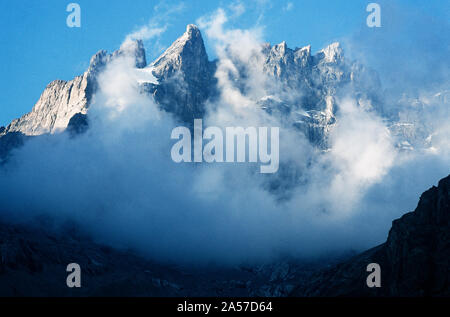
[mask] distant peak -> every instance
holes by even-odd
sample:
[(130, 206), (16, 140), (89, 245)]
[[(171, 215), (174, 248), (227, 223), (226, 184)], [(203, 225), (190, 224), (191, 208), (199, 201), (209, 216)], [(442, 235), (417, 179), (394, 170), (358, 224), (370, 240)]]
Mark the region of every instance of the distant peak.
[(323, 55), (323, 57), (324, 61), (330, 63), (334, 63), (341, 59), (343, 56), (343, 50), (341, 44), (338, 42), (334, 42), (326, 47), (320, 51), (319, 50), (319, 55)]
[(113, 53), (113, 56), (119, 56), (123, 54), (133, 57), (135, 60), (135, 66), (138, 68), (143, 68), (147, 65), (144, 45), (142, 40), (126, 40), (121, 46), (119, 50)]
[(282, 42), (276, 45), (274, 45), (273, 50), (278, 53), (275, 54), (282, 56), (286, 55), (287, 52), (290, 51), (285, 41), (282, 41)]
[(323, 49), (324, 50), (331, 50), (335, 51), (338, 50), (342, 50), (342, 48), (340, 42), (333, 42)]
[(296, 51), (303, 52), (301, 51), (309, 52), (310, 54), (311, 50), (311, 45), (308, 45), (303, 47), (297, 48), (294, 50)]

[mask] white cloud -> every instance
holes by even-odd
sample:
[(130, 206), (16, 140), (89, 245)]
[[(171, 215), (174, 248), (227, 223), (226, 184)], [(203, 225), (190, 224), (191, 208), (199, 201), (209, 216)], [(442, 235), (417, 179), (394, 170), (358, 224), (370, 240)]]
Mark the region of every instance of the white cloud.
[(126, 36), (126, 41), (137, 40), (148, 40), (158, 36), (160, 36), (165, 32), (167, 27), (166, 26), (162, 27), (155, 26), (152, 22), (152, 24), (144, 26), (138, 30)]
[(232, 13), (232, 17), (235, 18), (239, 17), (243, 14), (245, 13), (246, 9), (244, 5), (241, 1), (236, 1), (229, 5), (229, 9), (230, 9)]
[(288, 11), (290, 11), (294, 8), (294, 4), (292, 2), (288, 2), (283, 8), (283, 10), (287, 12)]

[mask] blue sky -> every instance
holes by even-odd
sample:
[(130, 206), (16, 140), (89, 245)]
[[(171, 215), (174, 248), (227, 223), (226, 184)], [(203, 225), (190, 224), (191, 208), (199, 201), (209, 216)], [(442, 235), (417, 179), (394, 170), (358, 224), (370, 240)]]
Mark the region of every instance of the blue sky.
[[(0, 86), (2, 90), (0, 97), (0, 125), (7, 125), (12, 119), (30, 111), (47, 84), (56, 79), (71, 80), (74, 76), (82, 74), (87, 67), (91, 56), (100, 49), (111, 51), (117, 49), (127, 34), (146, 24), (154, 17), (163, 15), (169, 10), (175, 11), (163, 20), (168, 27), (161, 40), (162, 47), (167, 46), (183, 33), (187, 24), (194, 23), (200, 17), (211, 13), (219, 7), (228, 8), (232, 1), (162, 1), (140, 0), (126, 1), (120, 0), (81, 0), (73, 1), (51, 0), (40, 1), (2, 1), (0, 16), (1, 31), (0, 38), (0, 53), (1, 67)], [(278, 43), (285, 40), (290, 47), (303, 46), (311, 43), (314, 52), (331, 42), (359, 32), (365, 25), (367, 14), (365, 8), (370, 1), (359, 0), (349, 1), (339, 0), (289, 1), (251, 0), (242, 2), (247, 11), (240, 17), (230, 22), (231, 26), (242, 28), (251, 27), (258, 23), (265, 26), (265, 40), (272, 43)], [(397, 0), (392, 2), (425, 15), (448, 20), (449, 14), (449, 1), (443, 0), (428, 1), (422, 0)], [(67, 14), (66, 6), (71, 2), (77, 2), (81, 7), (81, 28), (67, 28), (66, 23)], [(148, 59), (152, 60), (160, 52), (146, 42)], [(209, 54), (213, 51), (207, 47)]]

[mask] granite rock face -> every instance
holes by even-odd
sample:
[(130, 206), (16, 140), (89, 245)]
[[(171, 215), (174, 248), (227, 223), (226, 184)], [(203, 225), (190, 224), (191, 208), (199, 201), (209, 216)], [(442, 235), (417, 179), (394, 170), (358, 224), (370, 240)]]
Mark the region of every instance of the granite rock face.
[(82, 75), (68, 82), (60, 80), (54, 81), (47, 86), (43, 93), (31, 112), (12, 122), (6, 129), (6, 133), (17, 132), (34, 136), (49, 133), (56, 133), (65, 129), (70, 119), (75, 113), (87, 111), (88, 100), (86, 96), (86, 91), (88, 84), (87, 75)]

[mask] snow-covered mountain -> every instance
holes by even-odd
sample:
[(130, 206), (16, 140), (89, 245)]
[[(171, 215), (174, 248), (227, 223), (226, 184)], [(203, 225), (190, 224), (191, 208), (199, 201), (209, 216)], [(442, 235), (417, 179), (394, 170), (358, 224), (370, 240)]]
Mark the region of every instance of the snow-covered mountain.
[[(152, 95), (161, 108), (171, 113), (182, 122), (192, 124), (193, 119), (203, 117), (206, 112), (205, 102), (216, 97), (218, 92), (216, 76), (217, 62), (208, 59), (200, 30), (194, 25), (188, 25), (185, 33), (179, 38), (159, 57), (153, 62), (147, 65), (143, 43), (139, 41), (128, 41), (118, 50), (110, 54), (103, 50), (94, 55), (86, 72), (70, 81), (55, 80), (47, 86), (31, 112), (13, 121), (9, 126), (0, 128), (0, 143), (5, 142), (5, 136), (9, 134), (32, 136), (62, 132), (71, 124), (75, 126), (85, 122), (84, 115), (88, 114), (89, 106), (97, 89), (97, 78), (106, 65), (117, 57), (127, 53), (134, 58), (137, 74), (137, 79), (143, 93)], [(393, 135), (398, 136), (398, 146), (405, 149), (421, 146), (431, 146), (428, 141), (432, 133), (416, 120), (402, 118), (398, 113), (387, 115), (383, 109), (379, 80), (377, 74), (357, 62), (346, 60), (340, 43), (333, 43), (312, 55), (310, 46), (291, 49), (283, 42), (277, 45), (263, 44), (260, 51), (263, 61), (262, 71), (271, 79), (274, 87), (265, 87), (266, 94), (254, 102), (264, 111), (279, 118), (282, 123), (296, 128), (307, 136), (311, 142), (322, 148), (327, 148), (327, 135), (336, 123), (336, 115), (339, 110), (335, 99), (346, 94), (354, 98), (360, 106), (384, 116), (389, 122)], [(246, 77), (246, 65), (242, 65), (236, 83)], [(449, 103), (444, 93), (434, 98)], [(413, 100), (402, 100), (399, 104), (415, 103)]]

